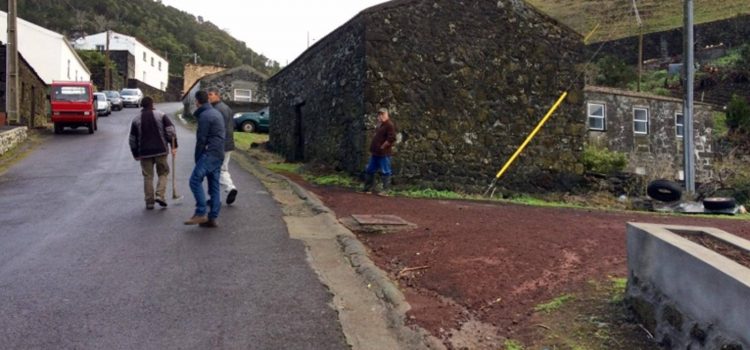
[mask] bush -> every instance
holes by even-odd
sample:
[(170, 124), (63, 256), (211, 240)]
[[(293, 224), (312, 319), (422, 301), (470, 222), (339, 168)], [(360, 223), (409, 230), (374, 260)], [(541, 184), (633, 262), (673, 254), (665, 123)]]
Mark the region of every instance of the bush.
[(732, 131), (738, 131), (740, 130), (745, 132), (750, 131), (750, 107), (748, 104), (747, 100), (734, 94), (727, 108), (726, 119), (726, 126)]
[(627, 159), (625, 153), (616, 152), (601, 148), (592, 146), (587, 146), (584, 150), (582, 159), (585, 169), (590, 172), (606, 174), (611, 174), (623, 171), (627, 164)]
[(605, 56), (596, 61), (596, 74), (594, 78), (595, 84), (604, 86), (626, 88), (630, 82), (637, 80), (637, 73), (634, 68), (628, 65), (620, 58), (613, 56)]

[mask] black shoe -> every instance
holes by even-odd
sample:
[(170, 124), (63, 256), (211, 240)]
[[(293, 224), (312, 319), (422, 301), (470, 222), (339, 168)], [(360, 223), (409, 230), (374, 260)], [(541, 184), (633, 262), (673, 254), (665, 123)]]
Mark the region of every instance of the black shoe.
[(238, 191), (235, 189), (231, 189), (233, 190), (230, 190), (226, 200), (226, 204), (229, 205), (233, 204), (235, 202)]
[(365, 183), (362, 192), (367, 193), (372, 193), (374, 186), (374, 174), (365, 174)]
[(149, 210), (153, 210), (154, 208), (154, 204), (152, 203), (147, 203), (146, 205), (146, 209)]
[(203, 223), (200, 223), (199, 226), (205, 228), (217, 228), (219, 227), (218, 224), (215, 219), (209, 219), (209, 220)]
[(156, 198), (155, 201), (158, 204), (162, 207), (167, 207), (168, 205), (166, 201), (164, 199), (160, 198)]

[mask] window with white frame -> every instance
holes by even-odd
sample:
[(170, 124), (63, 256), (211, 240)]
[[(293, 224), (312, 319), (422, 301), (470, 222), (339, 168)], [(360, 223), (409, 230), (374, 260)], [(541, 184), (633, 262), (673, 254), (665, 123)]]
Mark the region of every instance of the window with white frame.
[(155, 65), (155, 61), (154, 57), (151, 57), (151, 66), (154, 67)]
[(590, 130), (604, 131), (606, 123), (606, 106), (601, 103), (588, 103), (588, 126)]
[(677, 113), (675, 117), (676, 136), (681, 139), (684, 135), (684, 115), (681, 113)]
[(649, 128), (649, 111), (647, 108), (637, 107), (633, 109), (634, 131), (635, 134), (648, 134)]
[(143, 61), (146, 62), (147, 62), (147, 53), (145, 52), (143, 52)]
[(71, 79), (71, 73), (70, 75), (71, 67), (71, 61), (69, 60), (67, 60), (67, 75), (68, 79)]
[(235, 89), (234, 92), (234, 101), (239, 102), (252, 102), (252, 94), (251, 90), (247, 89)]
[(105, 46), (103, 45), (96, 45), (96, 50), (99, 51), (105, 51)]
[(158, 70), (161, 71), (162, 69), (162, 63), (160, 60), (158, 63)]

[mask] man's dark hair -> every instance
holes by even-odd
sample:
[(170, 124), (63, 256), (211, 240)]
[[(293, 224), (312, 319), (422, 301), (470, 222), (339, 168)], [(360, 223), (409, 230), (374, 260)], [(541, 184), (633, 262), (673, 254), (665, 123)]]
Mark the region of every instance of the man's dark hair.
[(153, 110), (154, 101), (153, 98), (147, 96), (143, 98), (141, 102), (141, 105), (144, 110)]
[(202, 105), (208, 103), (208, 95), (206, 91), (200, 90), (195, 93), (195, 97), (199, 104), (200, 103)]
[(209, 87), (207, 90), (208, 93), (213, 93), (220, 96), (220, 90), (216, 87)]

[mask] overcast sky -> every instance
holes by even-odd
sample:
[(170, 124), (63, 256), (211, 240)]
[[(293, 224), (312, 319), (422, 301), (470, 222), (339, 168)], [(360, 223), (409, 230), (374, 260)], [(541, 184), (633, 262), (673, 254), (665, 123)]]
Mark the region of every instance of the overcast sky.
[(283, 65), (292, 61), (307, 48), (307, 37), (309, 32), (311, 45), (353, 17), (362, 10), (374, 5), (385, 2), (385, 0), (162, 0), (163, 3), (203, 18), (226, 30), (234, 37), (246, 43), (250, 48)]

